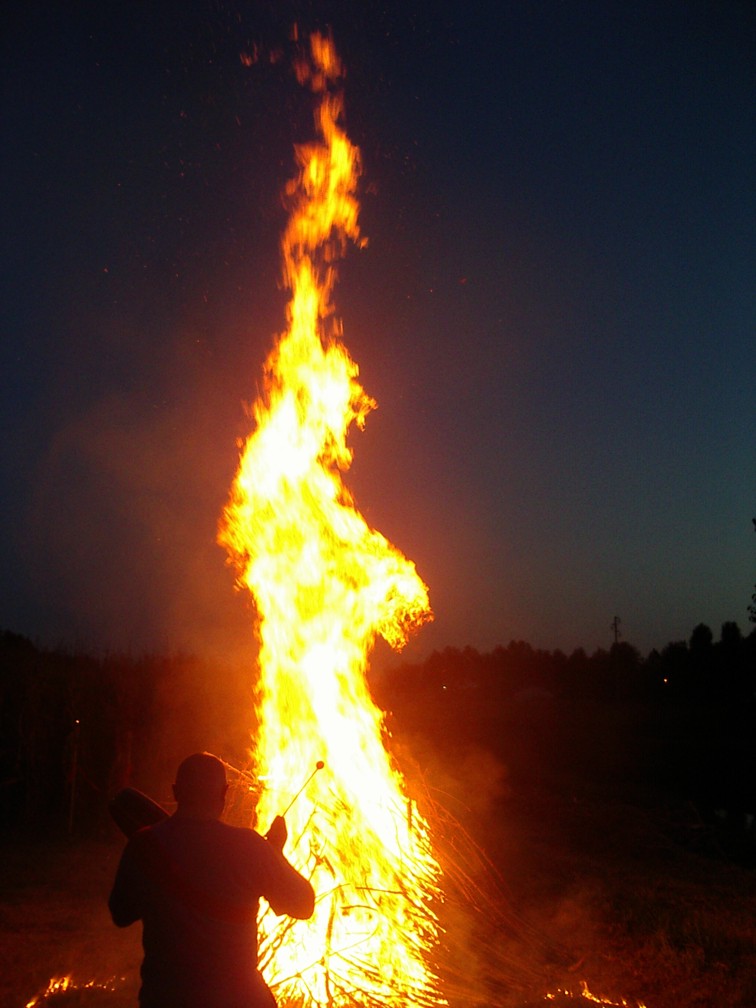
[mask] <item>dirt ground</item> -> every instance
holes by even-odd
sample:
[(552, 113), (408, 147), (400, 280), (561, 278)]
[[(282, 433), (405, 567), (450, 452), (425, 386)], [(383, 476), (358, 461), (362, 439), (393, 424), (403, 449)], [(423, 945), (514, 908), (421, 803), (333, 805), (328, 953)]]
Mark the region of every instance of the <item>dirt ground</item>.
[(71, 975), (79, 986), (91, 981), (104, 982), (116, 978), (124, 1006), (136, 1004), (140, 956), (139, 933), (136, 928), (120, 931), (111, 924), (106, 903), (122, 844), (117, 836), (85, 841), (75, 837), (27, 839), (14, 836), (0, 840), (0, 1007), (21, 1008), (47, 987), (50, 978)]
[[(569, 990), (575, 997), (563, 999), (564, 1005), (598, 1000), (601, 1004), (651, 1008), (752, 1008), (756, 1003), (756, 876), (753, 837), (703, 822), (692, 805), (666, 802), (656, 795), (653, 802), (624, 800), (606, 793), (579, 796), (568, 793), (558, 796), (553, 793), (529, 796), (526, 802), (514, 800), (491, 852), (499, 865), (510, 865), (509, 883), (515, 904), (546, 940), (566, 953), (552, 973), (550, 992)], [(539, 1003), (536, 997), (522, 1001), (528, 1005)]]
[[(490, 986), (486, 1004), (495, 1008), (529, 1008), (537, 1004), (571, 1005), (588, 1002), (636, 1008), (752, 1008), (756, 1001), (756, 871), (724, 850), (710, 830), (693, 817), (667, 811), (663, 814), (611, 801), (548, 797), (509, 798), (501, 805), (495, 827), (485, 830), (500, 921), (489, 930), (479, 958), (499, 962), (500, 987)], [(24, 1008), (37, 997), (37, 1004), (123, 1008), (136, 1005), (140, 951), (138, 926), (119, 931), (110, 922), (105, 902), (123, 842), (116, 831), (103, 830), (99, 838), (0, 836), (0, 1008)], [(42, 994), (51, 978), (72, 975), (77, 989), (45, 999)], [(111, 984), (115, 990), (85, 989), (86, 983)]]

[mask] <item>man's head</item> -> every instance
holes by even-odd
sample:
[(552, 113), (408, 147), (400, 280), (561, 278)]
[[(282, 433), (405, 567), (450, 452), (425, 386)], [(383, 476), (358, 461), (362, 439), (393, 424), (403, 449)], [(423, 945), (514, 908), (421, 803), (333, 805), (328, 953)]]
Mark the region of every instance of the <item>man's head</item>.
[(227, 788), (226, 776), (224, 764), (212, 754), (205, 752), (193, 754), (184, 759), (178, 768), (173, 788), (179, 814), (186, 815), (196, 818), (219, 818), (223, 810)]

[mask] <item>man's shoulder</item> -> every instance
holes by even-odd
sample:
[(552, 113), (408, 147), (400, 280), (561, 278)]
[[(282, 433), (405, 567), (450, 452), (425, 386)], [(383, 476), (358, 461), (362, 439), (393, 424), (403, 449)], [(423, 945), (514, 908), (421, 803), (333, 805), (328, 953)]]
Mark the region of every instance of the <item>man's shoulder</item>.
[(258, 880), (262, 877), (267, 877), (276, 870), (276, 862), (275, 853), (265, 838), (252, 829), (235, 826), (219, 821), (215, 825), (210, 845), (220, 861), (225, 863), (227, 869), (233, 873), (241, 872), (242, 876)]
[(132, 837), (136, 847), (150, 847), (155, 844), (162, 848), (174, 851), (185, 850), (202, 850), (209, 849), (219, 853), (223, 857), (232, 859), (236, 856), (247, 859), (253, 856), (257, 859), (265, 858), (269, 846), (267, 841), (254, 830), (229, 824), (218, 819), (204, 820), (186, 819), (176, 815), (165, 821), (144, 829)]
[(238, 826), (218, 820), (213, 823), (212, 828), (214, 836), (214, 841), (221, 848), (228, 851), (238, 851), (246, 856), (253, 853), (258, 855), (268, 849), (268, 843), (261, 835), (252, 829)]
[(126, 842), (125, 852), (133, 852), (140, 851), (154, 843), (154, 838), (160, 834), (156, 829), (156, 825), (144, 826), (132, 833)]
[(230, 839), (232, 838), (241, 843), (252, 843), (257, 844), (266, 842), (262, 836), (254, 830), (250, 828), (233, 825), (221, 820), (216, 820), (215, 825), (221, 833)]

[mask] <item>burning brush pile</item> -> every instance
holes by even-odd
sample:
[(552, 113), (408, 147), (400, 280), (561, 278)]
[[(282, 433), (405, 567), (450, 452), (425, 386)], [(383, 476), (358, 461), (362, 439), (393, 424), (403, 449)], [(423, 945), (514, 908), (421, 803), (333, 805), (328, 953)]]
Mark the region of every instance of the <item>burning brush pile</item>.
[(353, 422), (361, 426), (373, 405), (357, 381), (358, 370), (342, 343), (330, 300), (336, 275), (334, 264), (349, 239), (358, 240), (356, 188), (359, 155), (340, 127), (341, 97), (331, 89), (342, 71), (330, 40), (314, 35), (309, 59), (298, 64), (298, 77), (321, 97), (315, 117), (320, 141), (298, 148), (299, 175), (287, 189), (292, 208), (282, 242), (284, 283), (290, 292), (287, 331), (279, 338), (265, 365), (266, 393), (254, 406), (256, 429), (246, 443), (218, 537), (238, 566), (240, 583), (253, 594), (258, 617), (260, 678), (260, 731), (255, 751), (255, 776), (266, 783), (255, 812), (261, 828), (280, 810), (287, 787), (320, 760), (329, 770), (313, 778), (288, 815), (292, 861), (311, 879), (318, 897), (315, 916), (299, 928), (264, 915), (261, 924), (262, 966), (282, 1000), (292, 1004), (432, 1004), (438, 1002), (438, 983), (428, 961), (438, 939), (441, 874), (425, 819), (410, 812), (401, 777), (391, 765), (381, 738), (381, 714), (371, 702), (365, 680), (367, 654), (377, 634), (400, 647), (410, 629), (430, 617), (427, 591), (412, 565), (361, 518), (341, 477), (352, 460), (346, 437)]
[[(260, 919), (260, 966), (280, 1005), (292, 1008), (418, 1008), (524, 1004), (529, 992), (548, 990), (548, 964), (565, 966), (561, 954), (513, 912), (501, 882), (479, 848), (417, 780), (410, 785), (386, 750), (383, 717), (368, 693), (366, 673), (369, 654), (378, 635), (399, 649), (411, 631), (431, 618), (427, 588), (410, 561), (364, 521), (342, 479), (353, 458), (346, 439), (353, 423), (362, 428), (375, 402), (363, 391), (332, 306), (337, 263), (350, 241), (359, 242), (357, 187), (360, 155), (342, 130), (341, 64), (330, 39), (314, 34), (307, 55), (296, 64), (298, 80), (316, 96), (316, 140), (297, 149), (298, 174), (286, 187), (290, 211), (282, 242), (283, 281), (289, 293), (286, 331), (277, 338), (265, 365), (264, 392), (253, 406), (254, 430), (245, 444), (219, 533), (243, 589), (252, 593), (259, 644), (259, 732), (249, 767), (228, 769), (233, 784), (232, 817), (263, 832), (277, 814), (286, 813), (289, 836), (286, 856), (311, 880), (317, 896), (316, 911), (309, 921), (294, 921), (263, 910)], [(26, 1007), (46, 1003), (117, 1004), (118, 982), (78, 986), (68, 979), (55, 981)]]
[[(398, 649), (409, 633), (431, 617), (427, 589), (412, 564), (362, 518), (342, 478), (353, 458), (346, 439), (353, 423), (361, 428), (375, 404), (363, 391), (332, 306), (337, 261), (349, 241), (359, 242), (357, 187), (360, 157), (342, 129), (341, 65), (330, 38), (312, 36), (309, 57), (297, 63), (297, 78), (317, 95), (315, 142), (297, 148), (298, 175), (287, 187), (291, 210), (282, 241), (283, 281), (290, 294), (286, 331), (278, 339), (266, 362), (264, 395), (254, 404), (255, 429), (244, 448), (219, 535), (255, 603), (259, 636), (260, 710), (253, 773), (264, 785), (254, 813), (260, 831), (286, 806), (292, 860), (311, 880), (317, 895), (316, 912), (308, 922), (290, 922), (264, 913), (261, 920), (261, 968), (281, 1003), (293, 1006), (431, 1006), (470, 989), (470, 962), (460, 963), (446, 940), (451, 916), (466, 903), (481, 905), (482, 891), (471, 892), (472, 866), (458, 870), (471, 851), (442, 862), (438, 811), (408, 792), (406, 781), (385, 750), (382, 714), (371, 700), (366, 682), (367, 658), (378, 634)], [(325, 766), (291, 802), (302, 767)], [(486, 908), (487, 929), (492, 928), (491, 907)]]

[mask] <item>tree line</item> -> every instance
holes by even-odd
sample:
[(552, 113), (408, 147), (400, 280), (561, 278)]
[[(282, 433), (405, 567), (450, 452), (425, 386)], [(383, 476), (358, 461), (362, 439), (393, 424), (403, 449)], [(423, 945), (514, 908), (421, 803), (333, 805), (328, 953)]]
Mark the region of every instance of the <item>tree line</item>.
[(177, 754), (208, 748), (238, 762), (243, 761), (253, 726), (253, 696), (247, 669), (209, 665), (188, 654), (134, 656), (118, 653), (95, 655), (84, 652), (39, 647), (23, 636), (7, 631), (0, 633), (0, 827), (57, 827), (75, 831), (110, 827), (106, 803), (123, 786), (136, 786), (164, 802), (172, 799), (166, 784), (175, 768)]
[[(388, 733), (425, 738), (443, 758), (474, 747), (492, 754), (506, 766), (513, 787), (583, 787), (598, 783), (622, 789), (638, 788), (689, 798), (708, 814), (720, 808), (737, 817), (756, 814), (756, 630), (745, 637), (735, 623), (725, 623), (717, 640), (705, 624), (695, 627), (688, 640), (669, 644), (645, 656), (625, 641), (591, 653), (539, 650), (520, 640), (483, 654), (472, 648), (446, 648), (417, 663), (403, 663), (370, 679), (375, 700), (386, 713)], [(160, 800), (178, 754), (204, 747), (243, 764), (254, 735), (254, 696), (250, 669), (209, 664), (189, 655), (95, 655), (36, 646), (26, 638), (8, 631), (0, 633), (0, 826), (53, 824), (71, 830), (106, 828), (108, 799), (123, 785), (138, 786)]]
[(619, 642), (590, 654), (579, 648), (571, 654), (537, 649), (521, 640), (484, 654), (472, 648), (439, 650), (421, 663), (398, 665), (376, 682), (374, 691), (381, 706), (392, 711), (390, 726), (396, 733), (435, 740), (449, 751), (450, 757), (473, 746), (494, 754), (507, 769), (513, 788), (551, 787), (573, 789), (600, 786), (617, 794), (643, 795), (650, 800), (680, 800), (693, 803), (705, 818), (726, 816), (731, 823), (750, 823), (756, 812), (756, 628), (746, 637), (735, 622), (722, 625), (718, 640), (706, 624), (695, 626), (688, 640), (672, 642), (643, 656), (631, 643)]

